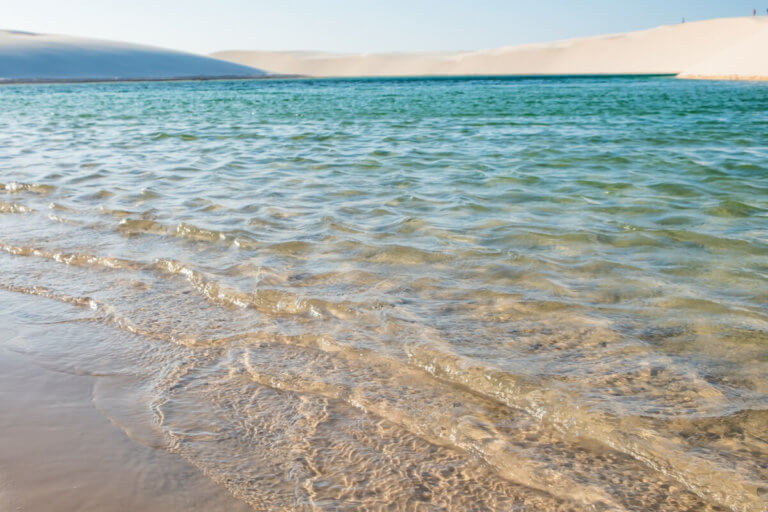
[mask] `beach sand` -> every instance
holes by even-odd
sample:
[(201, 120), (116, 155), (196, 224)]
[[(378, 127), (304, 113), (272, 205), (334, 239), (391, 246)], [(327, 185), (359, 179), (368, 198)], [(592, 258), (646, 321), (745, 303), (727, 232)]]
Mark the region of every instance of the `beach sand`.
[(303, 52), (225, 51), (214, 53), (214, 57), (279, 73), (323, 77), (346, 77), (357, 76), (510, 75), (681, 74), (685, 77), (768, 78), (768, 60), (764, 57), (768, 37), (768, 17), (741, 17), (720, 19), (664, 26), (648, 30), (478, 51), (431, 53), (346, 54)]
[[(151, 443), (146, 435), (129, 437), (98, 408), (123, 409), (127, 402), (113, 398), (120, 395), (100, 392), (101, 386), (124, 385), (113, 378), (81, 375), (57, 369), (11, 350), (0, 348), (0, 511), (50, 511), (108, 512), (125, 511), (160, 512), (184, 511), (217, 512), (243, 512), (251, 510), (182, 459)], [(14, 315), (2, 314), (3, 338), (17, 337), (25, 327), (18, 317), (25, 310), (19, 309)], [(132, 423), (138, 427), (140, 419)]]

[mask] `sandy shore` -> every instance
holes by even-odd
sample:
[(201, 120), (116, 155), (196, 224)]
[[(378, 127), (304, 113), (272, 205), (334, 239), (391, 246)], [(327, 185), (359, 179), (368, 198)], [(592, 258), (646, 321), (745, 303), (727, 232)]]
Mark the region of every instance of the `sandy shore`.
[[(114, 393), (104, 393), (103, 386), (123, 388), (124, 382), (117, 382), (114, 378), (79, 375), (53, 368), (28, 356), (6, 349), (6, 341), (24, 332), (24, 321), (18, 318), (23, 308), (11, 314), (0, 314), (3, 325), (3, 344), (0, 348), (0, 511), (95, 512), (139, 511), (150, 512), (196, 511), (203, 512), (244, 512), (250, 509), (181, 458), (151, 444), (146, 434), (137, 433), (130, 438), (123, 429), (114, 424), (99, 408), (130, 410), (129, 401), (116, 399)], [(16, 302), (20, 297), (2, 291), (3, 300)]]
[(222, 78), (254, 78), (266, 76), (264, 71), (246, 66), (199, 55), (153, 47), (119, 42), (55, 35), (13, 31), (0, 31), (0, 82), (69, 82), (131, 80), (209, 79)]
[(670, 74), (689, 78), (702, 77), (768, 79), (768, 61), (764, 56), (768, 35), (768, 16), (719, 19), (665, 26), (642, 31), (477, 51), (436, 53), (350, 54), (303, 52), (226, 51), (214, 53), (214, 57), (279, 73), (323, 77), (465, 75), (523, 75)]

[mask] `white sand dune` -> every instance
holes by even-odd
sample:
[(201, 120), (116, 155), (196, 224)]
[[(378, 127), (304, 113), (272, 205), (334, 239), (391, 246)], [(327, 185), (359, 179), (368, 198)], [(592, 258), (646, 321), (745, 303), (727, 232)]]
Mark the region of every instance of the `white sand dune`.
[(733, 44), (728, 46), (720, 51), (690, 67), (684, 69), (679, 76), (685, 78), (721, 79), (738, 80), (768, 80), (768, 22), (768, 18), (761, 18), (763, 29), (752, 33), (748, 33)]
[(727, 18), (665, 26), (642, 31), (469, 52), (368, 54), (337, 54), (310, 52), (223, 51), (212, 55), (218, 58), (265, 69), (275, 73), (314, 76), (404, 76), (453, 75), (572, 75), (595, 74), (670, 74), (674, 75), (741, 78), (768, 77), (768, 17), (747, 17), (743, 18)]
[(265, 72), (254, 68), (208, 57), (154, 47), (109, 41), (13, 31), (0, 31), (0, 82), (132, 80), (206, 79), (217, 78), (252, 78), (266, 76)]

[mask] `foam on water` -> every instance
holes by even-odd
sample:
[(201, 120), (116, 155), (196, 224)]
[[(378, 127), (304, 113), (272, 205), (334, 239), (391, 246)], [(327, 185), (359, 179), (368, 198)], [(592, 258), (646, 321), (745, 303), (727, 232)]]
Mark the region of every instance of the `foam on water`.
[[(177, 453), (256, 510), (765, 510), (768, 484), (768, 163), (766, 88), (760, 84), (692, 83), (665, 79), (443, 80), (345, 80), (3, 87), (0, 101), (0, 287), (11, 314), (29, 324), (29, 335), (5, 340), (5, 346), (58, 369), (104, 378), (97, 407), (134, 440)], [(54, 324), (67, 335), (46, 335)]]

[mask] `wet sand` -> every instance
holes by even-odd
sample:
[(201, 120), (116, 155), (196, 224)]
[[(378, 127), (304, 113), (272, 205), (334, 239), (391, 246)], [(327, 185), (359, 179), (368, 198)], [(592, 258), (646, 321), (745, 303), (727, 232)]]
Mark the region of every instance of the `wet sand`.
[[(151, 512), (195, 511), (206, 512), (243, 512), (249, 509), (176, 455), (135, 442), (97, 410), (92, 400), (99, 378), (69, 374), (46, 369), (25, 356), (0, 348), (0, 511), (90, 512), (136, 511)], [(4, 331), (3, 337), (7, 337), (13, 328), (7, 315), (2, 315)]]

